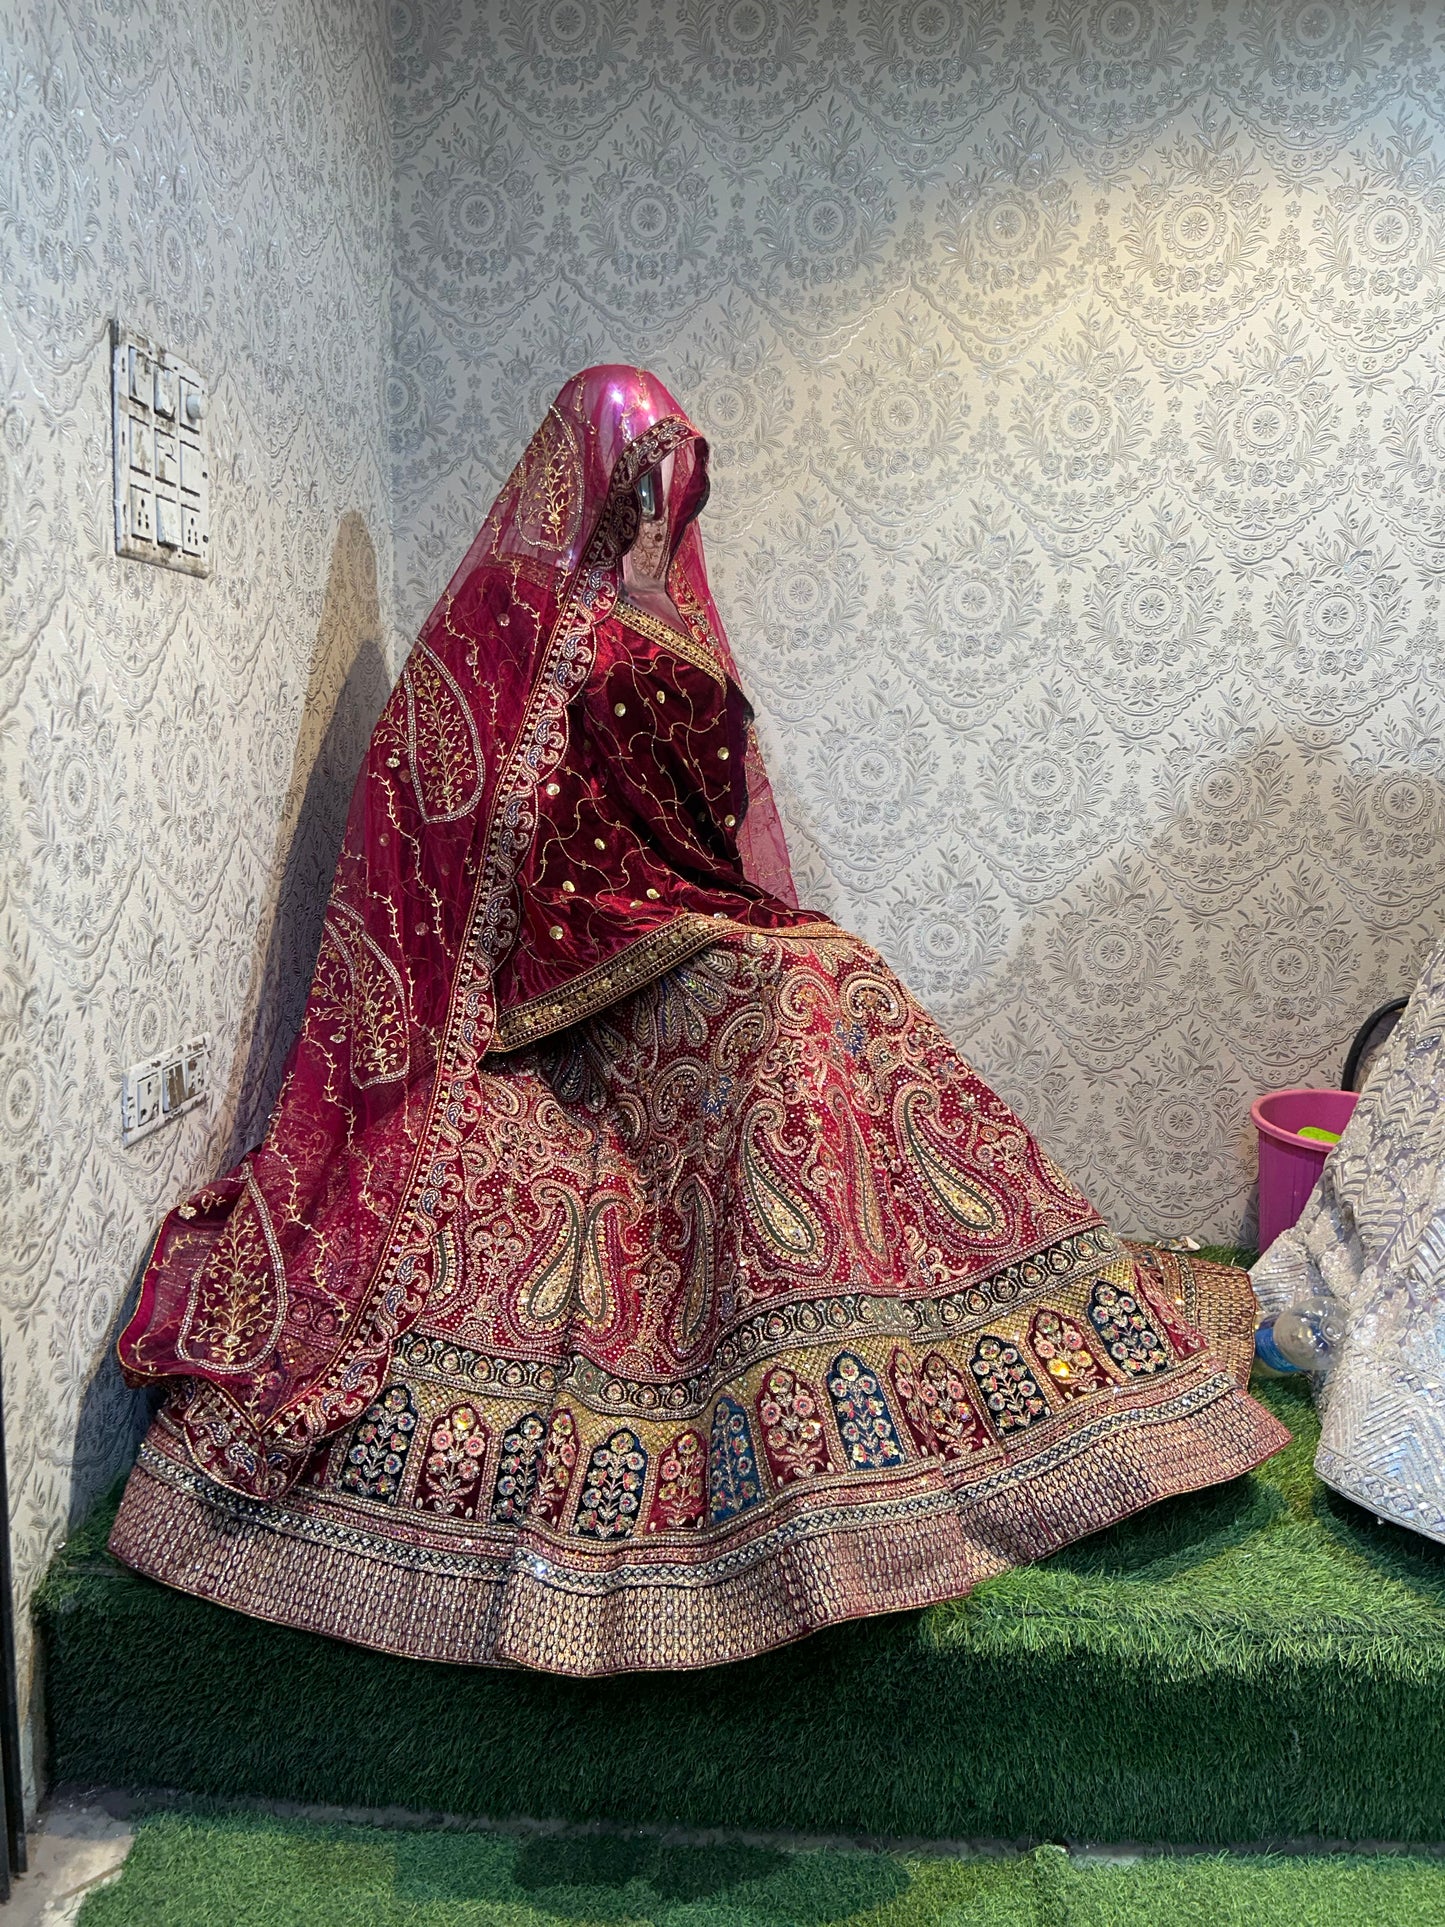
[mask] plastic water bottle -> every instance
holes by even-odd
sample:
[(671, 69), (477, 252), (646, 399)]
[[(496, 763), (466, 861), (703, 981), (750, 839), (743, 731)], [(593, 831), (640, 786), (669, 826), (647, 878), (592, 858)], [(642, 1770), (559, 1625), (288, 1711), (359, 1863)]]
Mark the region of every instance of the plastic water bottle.
[(1280, 1373), (1322, 1373), (1329, 1369), (1345, 1333), (1345, 1318), (1336, 1297), (1321, 1286), (1302, 1299), (1266, 1319), (1256, 1330), (1256, 1357), (1269, 1368)]

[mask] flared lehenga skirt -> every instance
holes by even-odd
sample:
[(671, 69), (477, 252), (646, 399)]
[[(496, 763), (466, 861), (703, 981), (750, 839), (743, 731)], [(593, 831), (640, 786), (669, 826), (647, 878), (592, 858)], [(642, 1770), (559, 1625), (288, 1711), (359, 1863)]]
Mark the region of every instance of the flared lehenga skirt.
[(834, 1621), (932, 1603), (1097, 1530), (1161, 1498), (1246, 1473), (1289, 1436), (1241, 1390), (1252, 1348), (1252, 1302), (1244, 1275), (1124, 1246), (865, 944), (823, 923), (777, 934), (722, 925), (714, 947), (546, 1045), (486, 1061), (481, 1118), (462, 1153), (463, 1197), (446, 1230), (445, 1270), (421, 1321), (395, 1344), (389, 1381), (365, 1416), (318, 1451), (287, 1496), (262, 1503), (221, 1488), (192, 1464), (174, 1418), (185, 1384), (152, 1425), (110, 1540), (120, 1559), (166, 1583), (264, 1618), (415, 1657), (586, 1674), (710, 1665), (767, 1650)]

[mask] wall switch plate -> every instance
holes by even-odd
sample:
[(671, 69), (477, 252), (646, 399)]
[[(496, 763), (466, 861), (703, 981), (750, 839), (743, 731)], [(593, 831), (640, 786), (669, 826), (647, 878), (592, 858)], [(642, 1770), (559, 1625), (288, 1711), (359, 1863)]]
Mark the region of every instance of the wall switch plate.
[(123, 1074), (121, 1112), (123, 1143), (130, 1146), (202, 1101), (208, 1090), (209, 1036), (205, 1033), (131, 1067)]
[(206, 386), (197, 372), (171, 353), (117, 322), (112, 324), (115, 545), (117, 554), (204, 577), (210, 574), (209, 452), (206, 425)]

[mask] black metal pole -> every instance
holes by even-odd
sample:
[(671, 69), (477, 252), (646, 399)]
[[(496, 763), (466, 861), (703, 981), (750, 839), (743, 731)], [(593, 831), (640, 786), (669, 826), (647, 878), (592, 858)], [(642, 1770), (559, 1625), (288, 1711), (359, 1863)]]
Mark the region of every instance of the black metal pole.
[(26, 1871), (27, 1853), (19, 1725), (19, 1711), (15, 1653), (14, 1609), (3, 1405), (3, 1367), (0, 1367), (0, 1771), (4, 1792), (6, 1861), (3, 1898), (9, 1899), (10, 1875)]
[(1408, 997), (1401, 997), (1387, 1002), (1374, 1011), (1359, 1028), (1348, 1051), (1341, 1077), (1341, 1088), (1346, 1092), (1355, 1090), (1360, 1065), (1377, 1027), (1387, 1018), (1400, 1016), (1410, 1001)]

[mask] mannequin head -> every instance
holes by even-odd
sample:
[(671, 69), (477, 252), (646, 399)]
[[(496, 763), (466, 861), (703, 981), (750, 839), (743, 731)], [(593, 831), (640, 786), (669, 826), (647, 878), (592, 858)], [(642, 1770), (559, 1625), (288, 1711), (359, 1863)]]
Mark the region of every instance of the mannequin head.
[(673, 543), (670, 512), (675, 455), (670, 452), (659, 465), (642, 476), (638, 484), (639, 521), (637, 535), (623, 557), (622, 570), (624, 582), (629, 591), (664, 592)]

